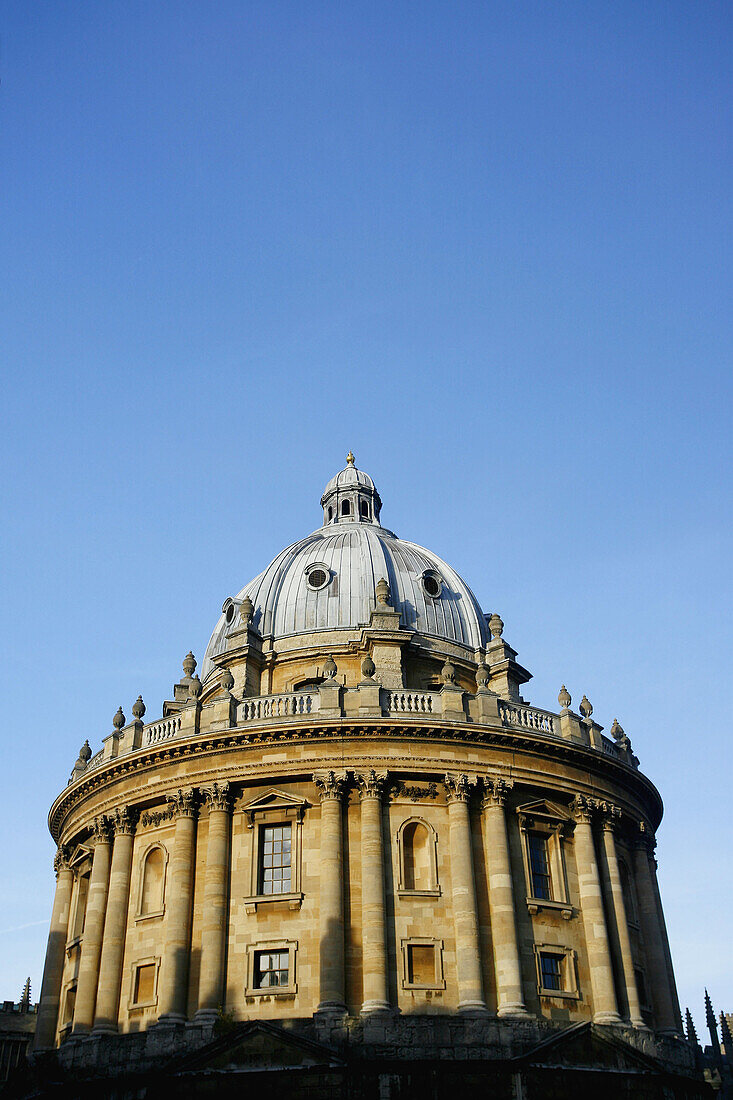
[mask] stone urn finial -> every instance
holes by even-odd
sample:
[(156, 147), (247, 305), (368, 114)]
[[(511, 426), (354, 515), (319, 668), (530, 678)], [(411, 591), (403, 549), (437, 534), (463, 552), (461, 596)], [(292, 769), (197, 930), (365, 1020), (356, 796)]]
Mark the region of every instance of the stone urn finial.
[(485, 689), (489, 679), (489, 671), (487, 667), (484, 663), (479, 664), (476, 676), (477, 686), (479, 690)]
[(562, 709), (568, 709), (572, 702), (572, 698), (564, 683), (561, 687), (558, 697), (558, 703)]
[(337, 666), (335, 661), (331, 655), (329, 655), (324, 662), (323, 669), (324, 674), (327, 679), (332, 679), (336, 676), (337, 670)]
[(355, 457), (351, 450), (350, 450), (347, 456), (346, 460), (348, 465), (353, 466), (355, 465)]
[(390, 607), (390, 588), (386, 578), (381, 578), (377, 583), (375, 589), (377, 604), (381, 607)]
[(191, 678), (196, 670), (197, 662), (192, 652), (190, 650), (183, 661), (183, 672), (186, 677)]
[(192, 676), (189, 688), (189, 695), (196, 700), (200, 697), (202, 690), (202, 684), (200, 678), (197, 676)]
[(441, 678), (444, 685), (454, 684), (456, 680), (456, 672), (455, 667), (451, 662), (449, 658), (447, 658), (441, 670)]
[(119, 732), (125, 725), (126, 719), (121, 706), (120, 706), (113, 719), (113, 723), (115, 730)]
[(371, 680), (374, 676), (376, 669), (375, 664), (371, 656), (367, 655), (363, 661), (361, 666), (362, 674), (366, 680)]
[(580, 711), (584, 719), (590, 719), (593, 712), (593, 708), (592, 705), (585, 694), (584, 694), (579, 707)]
[(141, 695), (139, 695), (132, 708), (132, 714), (137, 721), (141, 721), (147, 711)]
[(489, 627), (493, 640), (499, 640), (502, 636), (504, 627), (504, 623), (500, 616), (496, 613), (493, 613), (489, 620)]
[(73, 770), (83, 770), (87, 765), (92, 755), (91, 749), (88, 740), (85, 741), (81, 748), (76, 762)]
[(224, 690), (230, 693), (234, 685), (234, 678), (230, 668), (225, 668), (222, 673), (221, 680), (221, 685)]
[(624, 737), (624, 731), (617, 718), (614, 718), (610, 731), (613, 738), (618, 742), (622, 741)]
[(240, 617), (245, 626), (247, 626), (251, 623), (254, 613), (254, 604), (249, 596), (245, 596), (240, 605)]

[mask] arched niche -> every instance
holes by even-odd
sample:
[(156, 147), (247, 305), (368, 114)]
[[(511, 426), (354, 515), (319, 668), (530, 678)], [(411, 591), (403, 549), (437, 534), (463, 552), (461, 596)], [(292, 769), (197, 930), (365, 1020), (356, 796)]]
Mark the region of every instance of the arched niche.
[(432, 826), (421, 817), (412, 817), (407, 819), (400, 825), (397, 835), (397, 846), (399, 870), (398, 879), (398, 895), (403, 896), (438, 896), (440, 892), (437, 869), (437, 836)]
[(168, 851), (162, 843), (156, 842), (148, 846), (143, 854), (140, 864), (140, 874), (137, 919), (145, 919), (163, 916), (164, 910), (166, 876), (168, 859)]

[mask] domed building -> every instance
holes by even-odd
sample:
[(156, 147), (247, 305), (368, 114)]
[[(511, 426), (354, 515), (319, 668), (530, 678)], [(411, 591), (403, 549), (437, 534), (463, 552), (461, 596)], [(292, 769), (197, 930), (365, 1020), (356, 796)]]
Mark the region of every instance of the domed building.
[(483, 1089), (493, 1096), (566, 1096), (592, 1087), (599, 1096), (703, 1096), (683, 1034), (657, 882), (654, 848), (663, 805), (616, 720), (606, 738), (585, 696), (576, 712), (563, 685), (557, 713), (533, 707), (522, 695), (531, 674), (518, 663), (498, 614), (485, 614), (467, 583), (440, 557), (381, 526), (381, 496), (351, 455), (322, 495), (323, 526), (284, 550), (223, 606), (199, 668), (191, 652), (161, 716), (148, 723), (139, 697), (128, 721), (120, 708), (99, 752), (85, 745), (50, 813), (57, 881), (35, 1042), (36, 1092), (51, 1080), (62, 1095), (150, 1095), (164, 1086), (186, 1097), (215, 1089), (232, 1096), (247, 1083), (281, 1096), (442, 1096), (455, 1087)]

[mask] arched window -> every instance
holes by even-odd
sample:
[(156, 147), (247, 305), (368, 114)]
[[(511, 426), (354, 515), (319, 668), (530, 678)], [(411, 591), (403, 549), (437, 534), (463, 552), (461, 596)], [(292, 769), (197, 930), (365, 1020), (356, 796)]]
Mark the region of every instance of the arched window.
[(139, 916), (145, 917), (162, 915), (164, 907), (165, 879), (167, 859), (167, 853), (163, 847), (158, 844), (149, 849), (144, 857), (142, 865), (140, 889)]
[(341, 516), (347, 516), (351, 515), (351, 503), (348, 499), (344, 499), (341, 504)]
[(328, 521), (331, 521), (333, 517), (333, 510), (332, 506), (329, 506), (328, 511)]
[(403, 823), (398, 834), (398, 848), (400, 868), (399, 883), (399, 892), (410, 894), (439, 894), (437, 875), (436, 838), (434, 831), (423, 819), (413, 818)]
[(362, 518), (369, 519), (369, 506), (367, 501), (362, 499), (360, 502), (360, 513)]

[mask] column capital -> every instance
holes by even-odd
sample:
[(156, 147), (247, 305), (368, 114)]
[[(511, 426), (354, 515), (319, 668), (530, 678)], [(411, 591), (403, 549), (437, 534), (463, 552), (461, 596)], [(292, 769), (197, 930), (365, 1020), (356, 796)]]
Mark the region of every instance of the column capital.
[(486, 809), (492, 806), (497, 806), (504, 807), (507, 799), (514, 785), (513, 780), (501, 777), (483, 776), (484, 795), (482, 802), (482, 808)]
[(585, 823), (590, 824), (595, 813), (598, 808), (598, 804), (596, 800), (582, 795), (577, 795), (574, 799), (571, 805), (571, 811), (576, 823)]
[(215, 782), (208, 787), (201, 788), (200, 792), (204, 799), (210, 813), (213, 811), (220, 811), (231, 812), (232, 804), (232, 794), (229, 782), (225, 781), (223, 783)]
[(645, 850), (649, 857), (653, 859), (657, 843), (654, 833), (648, 823), (642, 820), (638, 825), (638, 830), (634, 835), (634, 846), (638, 849)]
[(170, 804), (174, 814), (174, 818), (186, 817), (195, 818), (197, 814), (198, 806), (197, 790), (194, 788), (185, 790), (179, 789), (172, 794), (167, 794), (166, 799)]
[(327, 771), (322, 771), (313, 773), (312, 779), (319, 791), (321, 802), (334, 800), (341, 801), (345, 790), (347, 779), (347, 774), (346, 770), (342, 770), (336, 771), (331, 770)]
[(90, 827), (92, 835), (91, 840), (93, 845), (102, 844), (111, 844), (110, 819), (105, 815), (99, 815), (93, 819)]
[(66, 845), (63, 844), (58, 847), (54, 857), (53, 864), (55, 874), (57, 879), (62, 870), (70, 870), (71, 849)]
[(470, 776), (464, 773), (446, 773), (444, 780), (446, 791), (446, 797), (449, 804), (453, 802), (458, 802), (469, 803), (472, 790), (476, 786), (477, 780), (475, 776)]
[(115, 808), (111, 818), (111, 822), (115, 835), (133, 835), (136, 828), (138, 817), (138, 812), (125, 806)]
[(621, 821), (621, 811), (619, 807), (612, 803), (605, 801), (601, 801), (598, 806), (603, 830), (608, 832), (617, 833), (620, 827)]
[(364, 772), (354, 773), (354, 778), (358, 788), (360, 800), (371, 798), (381, 800), (382, 796), (388, 777), (388, 773), (386, 770), (377, 772), (374, 768)]

